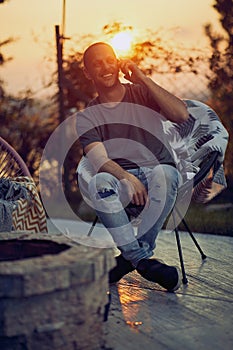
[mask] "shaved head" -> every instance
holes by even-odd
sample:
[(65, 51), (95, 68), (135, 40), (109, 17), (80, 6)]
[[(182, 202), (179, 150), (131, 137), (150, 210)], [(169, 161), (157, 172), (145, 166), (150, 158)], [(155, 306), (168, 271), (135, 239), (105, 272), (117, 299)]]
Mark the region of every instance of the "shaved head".
[(107, 48), (116, 58), (116, 55), (112, 47), (108, 44), (104, 42), (97, 42), (93, 44), (92, 44), (84, 51), (83, 58), (84, 65), (87, 69), (88, 64), (92, 58), (93, 57), (95, 48), (103, 46), (103, 47)]

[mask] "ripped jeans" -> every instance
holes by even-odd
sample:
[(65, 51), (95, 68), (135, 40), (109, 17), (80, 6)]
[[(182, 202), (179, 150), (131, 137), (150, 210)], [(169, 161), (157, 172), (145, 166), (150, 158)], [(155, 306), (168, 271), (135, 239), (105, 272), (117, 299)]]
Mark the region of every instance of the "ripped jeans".
[[(180, 174), (177, 169), (169, 165), (161, 164), (151, 168), (144, 167), (127, 170), (137, 177), (144, 185), (148, 192), (149, 201), (148, 205), (143, 208), (131, 207), (128, 206), (130, 200), (128, 197), (125, 185), (111, 174), (102, 172), (95, 175), (91, 180), (88, 187), (89, 195), (96, 212), (103, 224), (108, 230), (112, 236), (114, 241), (125, 259), (129, 260), (136, 267), (139, 261), (144, 258), (150, 258), (154, 253), (156, 238), (170, 212), (175, 204), (178, 188), (180, 184), (181, 178)], [(128, 216), (136, 216), (140, 214), (140, 222), (136, 234), (133, 226)]]

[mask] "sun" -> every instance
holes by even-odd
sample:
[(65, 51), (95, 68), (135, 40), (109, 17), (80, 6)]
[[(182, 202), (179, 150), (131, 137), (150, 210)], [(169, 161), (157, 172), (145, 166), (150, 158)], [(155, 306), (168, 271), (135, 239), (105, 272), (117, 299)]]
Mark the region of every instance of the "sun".
[(134, 39), (132, 32), (128, 31), (123, 31), (114, 35), (114, 37), (110, 40), (110, 44), (114, 49), (117, 55), (120, 56), (126, 56), (130, 53)]

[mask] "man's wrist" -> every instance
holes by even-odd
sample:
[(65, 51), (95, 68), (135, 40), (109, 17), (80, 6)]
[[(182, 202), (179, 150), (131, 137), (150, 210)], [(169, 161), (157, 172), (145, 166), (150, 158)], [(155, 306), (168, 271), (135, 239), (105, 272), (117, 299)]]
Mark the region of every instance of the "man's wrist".
[(141, 83), (145, 86), (149, 88), (151, 84), (152, 82), (154, 86), (155, 83), (151, 78), (146, 76), (147, 75), (143, 75), (141, 79)]

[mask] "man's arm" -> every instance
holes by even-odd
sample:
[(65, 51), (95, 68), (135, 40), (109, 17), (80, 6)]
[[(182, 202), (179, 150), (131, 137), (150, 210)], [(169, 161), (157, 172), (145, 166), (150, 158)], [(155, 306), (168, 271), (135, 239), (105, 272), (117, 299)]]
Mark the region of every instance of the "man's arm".
[(124, 77), (130, 81), (134, 83), (142, 84), (142, 85), (146, 86), (149, 91), (161, 110), (161, 114), (165, 116), (169, 120), (173, 122), (180, 123), (185, 122), (188, 118), (188, 113), (187, 108), (184, 102), (180, 99), (163, 88), (157, 84), (150, 78), (145, 75), (137, 66), (136, 64), (129, 60), (120, 61), (120, 67), (122, 71), (125, 75)]
[(86, 146), (84, 150), (87, 156), (90, 161), (96, 172), (106, 172), (111, 174), (119, 180), (126, 185), (128, 193), (132, 203), (138, 205), (143, 205), (147, 203), (148, 197), (147, 191), (144, 185), (133, 175), (126, 171), (118, 164), (112, 160), (108, 158), (106, 150), (102, 142), (94, 142)]

